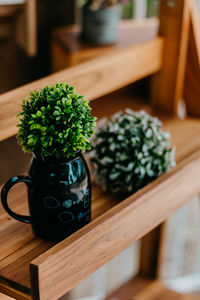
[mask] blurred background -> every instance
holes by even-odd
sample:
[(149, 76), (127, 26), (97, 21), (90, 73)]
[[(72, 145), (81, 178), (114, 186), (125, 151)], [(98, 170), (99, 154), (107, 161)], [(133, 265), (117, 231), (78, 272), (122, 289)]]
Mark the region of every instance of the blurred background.
[[(131, 34), (132, 23), (138, 22), (138, 26), (142, 28), (142, 21), (149, 22), (149, 37), (156, 36), (158, 25), (157, 21), (159, 0), (130, 0), (121, 5), (121, 19), (117, 41), (114, 45), (101, 46), (86, 44), (80, 40), (80, 35), (82, 20), (82, 11), (85, 0), (0, 0), (0, 93), (6, 92), (19, 86), (70, 66), (77, 65), (82, 62), (112, 51), (113, 47), (118, 48), (133, 44), (145, 38), (142, 34), (136, 37)], [(160, 270), (160, 276), (169, 287), (184, 293), (191, 292), (200, 295), (200, 216), (199, 197), (191, 201), (171, 216), (167, 223), (165, 235), (165, 240), (163, 253), (164, 257), (162, 266)], [(111, 292), (137, 273), (140, 250), (140, 242), (138, 241), (75, 288), (61, 299), (89, 299), (93, 300), (106, 299), (118, 300)], [(0, 157), (5, 157), (0, 159), (0, 180), (1, 184), (10, 177), (17, 174), (22, 174), (26, 172), (30, 156), (23, 154), (16, 142), (16, 138), (12, 137), (0, 143)], [(148, 78), (134, 84), (130, 88), (132, 93), (146, 99), (149, 93)], [(197, 5), (200, 9), (200, 0), (197, 0)]]

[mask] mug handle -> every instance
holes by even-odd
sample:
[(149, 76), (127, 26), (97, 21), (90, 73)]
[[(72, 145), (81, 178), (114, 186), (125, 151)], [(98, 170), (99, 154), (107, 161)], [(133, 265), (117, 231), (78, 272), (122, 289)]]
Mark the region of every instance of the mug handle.
[(27, 176), (15, 176), (8, 180), (4, 186), (3, 187), (1, 193), (1, 201), (4, 208), (9, 215), (15, 219), (24, 223), (31, 223), (31, 217), (29, 216), (20, 215), (12, 211), (9, 207), (7, 201), (7, 196), (10, 189), (16, 184), (22, 182), (26, 183), (27, 187), (28, 186), (32, 185), (32, 182), (31, 177)]

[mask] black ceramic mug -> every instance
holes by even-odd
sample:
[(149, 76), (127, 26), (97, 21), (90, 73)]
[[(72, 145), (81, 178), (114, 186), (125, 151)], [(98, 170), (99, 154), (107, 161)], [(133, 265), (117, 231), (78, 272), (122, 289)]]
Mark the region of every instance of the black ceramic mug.
[[(49, 158), (44, 161), (35, 157), (33, 157), (29, 170), (28, 176), (16, 176), (7, 181), (2, 190), (1, 197), (2, 205), (9, 215), (19, 221), (26, 223), (31, 223), (33, 229), (36, 235), (45, 239), (57, 241), (62, 240), (88, 223), (91, 218), (91, 186), (89, 170), (85, 160), (80, 151), (78, 152), (74, 158), (68, 159), (61, 159)], [(28, 197), (30, 216), (22, 216), (12, 211), (9, 207), (7, 201), (7, 195), (12, 186), (23, 181), (27, 185), (28, 191)]]

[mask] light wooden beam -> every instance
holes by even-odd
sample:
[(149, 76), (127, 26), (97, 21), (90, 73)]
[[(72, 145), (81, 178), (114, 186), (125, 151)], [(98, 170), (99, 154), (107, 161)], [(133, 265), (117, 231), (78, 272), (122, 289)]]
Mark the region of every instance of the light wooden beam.
[(36, 55), (37, 53), (37, 15), (36, 0), (26, 0), (24, 4), (23, 3), (23, 7), (19, 13), (16, 18), (15, 31), (16, 41), (19, 46), (23, 49), (28, 56), (32, 57)]
[[(123, 201), (67, 239), (57, 245), (33, 261), (30, 266), (33, 292), (33, 298), (43, 300), (52, 299), (56, 299), (68, 291), (126, 248), (146, 234), (165, 220), (176, 210), (194, 196), (200, 192), (200, 186), (196, 178), (200, 178), (200, 150), (197, 150), (185, 159), (170, 173), (162, 176), (146, 187)], [(148, 218), (146, 213), (148, 211)]]
[(186, 106), (188, 114), (196, 117), (200, 117), (200, 20), (198, 14), (197, 8), (195, 5), (194, 0), (190, 0), (190, 15), (191, 19), (190, 28), (190, 35), (188, 49), (187, 59), (186, 72), (184, 90), (184, 99), (186, 103)]
[(185, 74), (186, 62), (189, 36), (190, 14), (189, 0), (182, 0), (174, 1), (162, 0), (160, 6), (160, 22), (159, 35), (165, 39), (165, 44), (163, 56), (163, 70), (154, 76), (152, 83), (152, 102), (155, 108), (170, 113), (177, 114), (179, 101), (183, 98), (183, 89)]
[(49, 84), (49, 85), (64, 81), (75, 86), (78, 92), (86, 96), (90, 101), (125, 86), (146, 76), (148, 76), (159, 71), (162, 67), (162, 57), (164, 41), (160, 38), (137, 45), (118, 50), (111, 54), (97, 58), (88, 62), (83, 63), (79, 65), (51, 75), (1, 95), (0, 96), (0, 130), (1, 132), (0, 141), (16, 134), (17, 130), (16, 126), (17, 120), (16, 116), (21, 109), (20, 105), (23, 98), (28, 98), (29, 91), (42, 88)]

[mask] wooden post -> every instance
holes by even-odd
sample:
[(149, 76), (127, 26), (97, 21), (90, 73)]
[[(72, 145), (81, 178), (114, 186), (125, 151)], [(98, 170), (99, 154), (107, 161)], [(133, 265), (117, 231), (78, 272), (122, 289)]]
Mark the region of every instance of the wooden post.
[[(163, 56), (163, 69), (153, 76), (152, 85), (152, 102), (155, 108), (162, 110), (168, 113), (178, 114), (178, 103), (184, 98), (188, 113), (200, 117), (200, 28), (200, 24), (194, 0), (162, 0), (160, 8), (160, 20), (159, 35), (165, 38), (165, 44)], [(140, 266), (140, 274), (146, 277), (153, 278), (157, 277), (162, 257), (162, 252), (165, 224), (162, 224), (144, 237), (142, 240)]]
[(75, 24), (77, 8), (76, 6), (76, 2), (75, 0), (65, 1), (67, 0), (62, 0), (59, 7), (60, 11), (61, 19), (62, 17), (62, 22), (67, 25), (71, 25)]
[(165, 38), (165, 46), (163, 56), (163, 69), (153, 77), (152, 88), (152, 102), (155, 108), (170, 113), (177, 113), (178, 103), (181, 99), (183, 94), (183, 87), (185, 75), (185, 70), (187, 53), (189, 33), (190, 16), (189, 3), (190, 0), (162, 0), (160, 6), (160, 20), (159, 35)]
[(165, 227), (165, 223), (163, 223), (152, 231), (142, 238), (141, 242), (141, 246), (140, 261), (139, 275), (141, 275), (148, 278), (154, 278), (158, 277), (159, 273), (159, 269), (162, 261), (163, 245)]
[(188, 50), (186, 69), (186, 74), (184, 88), (184, 98), (188, 114), (193, 116), (200, 117), (200, 83), (199, 85), (200, 79), (200, 22), (199, 17), (197, 11), (198, 11), (193, 0), (190, 0), (190, 14), (191, 18), (190, 27), (190, 32)]

